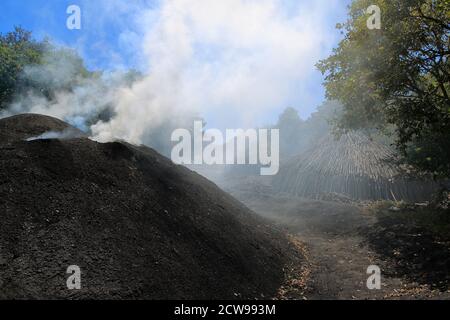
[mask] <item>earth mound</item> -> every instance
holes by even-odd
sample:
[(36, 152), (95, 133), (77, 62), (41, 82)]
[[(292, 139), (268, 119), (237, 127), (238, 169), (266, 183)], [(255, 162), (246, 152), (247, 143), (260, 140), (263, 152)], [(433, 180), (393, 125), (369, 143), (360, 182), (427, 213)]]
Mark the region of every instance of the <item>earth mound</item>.
[[(283, 267), (294, 262), (302, 263), (302, 258), (288, 238), (267, 221), (257, 216), (239, 202), (199, 175), (183, 167), (174, 164), (150, 148), (117, 142), (101, 144), (88, 139), (80, 132), (60, 120), (38, 115), (21, 115), (0, 120), (0, 295), (0, 299), (58, 299), (62, 298), (79, 299), (250, 299), (275, 296), (284, 279)], [(81, 271), (81, 290), (68, 290), (66, 283), (69, 276), (66, 272), (70, 265), (79, 266)], [(66, 137), (62, 139), (39, 139), (47, 131), (60, 132), (68, 129), (77, 133), (76, 137)]]
[(23, 114), (1, 119), (0, 120), (0, 143), (3, 144), (20, 140), (31, 139), (36, 138), (47, 133), (51, 137), (53, 132), (55, 136), (60, 135), (64, 138), (87, 137), (86, 134), (74, 127), (58, 119), (52, 117), (29, 113), (31, 114)]

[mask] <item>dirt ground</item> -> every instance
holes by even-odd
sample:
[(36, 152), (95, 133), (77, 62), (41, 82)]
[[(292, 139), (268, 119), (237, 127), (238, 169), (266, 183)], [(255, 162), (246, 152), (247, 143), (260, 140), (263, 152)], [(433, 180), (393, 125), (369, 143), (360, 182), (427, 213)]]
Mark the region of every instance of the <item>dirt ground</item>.
[[(291, 272), (295, 274), (290, 287), (283, 288), (280, 299), (436, 299), (450, 299), (449, 285), (450, 265), (450, 242), (438, 239), (415, 225), (375, 215), (364, 206), (351, 203), (340, 203), (336, 201), (321, 201), (269, 195), (252, 193), (247, 187), (245, 192), (232, 194), (256, 212), (272, 219), (295, 237), (302, 248), (309, 265), (298, 270), (292, 268)], [(368, 290), (367, 285), (367, 268), (371, 265), (379, 266), (381, 271), (381, 289)]]

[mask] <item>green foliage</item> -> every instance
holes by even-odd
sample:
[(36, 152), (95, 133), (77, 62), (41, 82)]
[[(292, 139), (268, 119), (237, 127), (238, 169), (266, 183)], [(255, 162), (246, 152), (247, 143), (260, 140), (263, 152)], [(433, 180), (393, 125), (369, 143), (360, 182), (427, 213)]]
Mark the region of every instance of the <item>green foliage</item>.
[(14, 31), (4, 35), (0, 33), (0, 110), (6, 107), (6, 106), (11, 100), (15, 92), (16, 88), (21, 82), (21, 73), (25, 66), (39, 64), (41, 61), (47, 42), (37, 42), (32, 39), (31, 33), (17, 26)]
[[(449, 62), (450, 48), (450, 0), (354, 0), (351, 6), (348, 21), (340, 26), (345, 36), (329, 58), (320, 62), (317, 67), (326, 75), (325, 84), (328, 98), (340, 101), (343, 105), (343, 112), (337, 123), (338, 128), (342, 130), (368, 128), (375, 128), (379, 129), (394, 128), (397, 146), (406, 161), (425, 171), (430, 172), (437, 176), (450, 177), (450, 76), (450, 66)], [(378, 30), (370, 30), (367, 26), (368, 15), (365, 10), (374, 3), (381, 8), (382, 29)]]
[(17, 97), (24, 94), (32, 93), (42, 95), (50, 100), (58, 90), (71, 90), (80, 80), (95, 76), (85, 68), (82, 58), (73, 50), (65, 48), (55, 47), (46, 39), (39, 41), (33, 39), (31, 32), (25, 30), (17, 26), (13, 31), (4, 35), (0, 33), (0, 110), (7, 108), (10, 103)]

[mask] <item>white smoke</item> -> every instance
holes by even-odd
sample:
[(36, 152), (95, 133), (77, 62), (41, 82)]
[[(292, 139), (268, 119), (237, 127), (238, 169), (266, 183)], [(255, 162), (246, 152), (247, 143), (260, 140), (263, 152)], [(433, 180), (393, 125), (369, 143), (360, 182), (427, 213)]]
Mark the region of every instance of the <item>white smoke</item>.
[[(129, 50), (140, 52), (139, 57), (149, 67), (144, 78), (128, 86), (119, 81), (120, 77), (109, 75), (79, 83), (72, 92), (62, 91), (50, 102), (40, 97), (26, 97), (14, 103), (10, 109), (11, 113), (18, 113), (26, 106), (26, 111), (54, 116), (64, 119), (84, 119), (106, 106), (111, 109), (113, 117), (99, 121), (90, 127), (94, 139), (102, 142), (121, 139), (137, 144), (142, 143), (147, 131), (156, 129), (174, 118), (191, 117), (198, 114), (216, 126), (226, 128), (255, 127), (267, 119), (267, 115), (286, 106), (287, 101), (307, 90), (303, 85), (315, 70), (314, 64), (328, 53), (334, 43), (334, 35), (322, 29), (329, 14), (340, 5), (338, 0), (324, 0), (305, 2), (300, 6), (294, 5), (290, 1), (274, 0), (232, 0), (222, 1), (200, 0), (165, 0), (156, 8), (146, 8), (143, 3), (133, 11), (136, 30), (126, 30), (119, 36), (121, 43), (136, 46)], [(70, 69), (54, 68), (48, 74), (56, 71), (55, 79), (70, 77)], [(286, 2), (292, 4), (287, 11)], [(113, 14), (113, 10), (107, 10), (108, 14)]]
[(27, 138), (26, 141), (44, 140), (47, 139), (57, 139), (62, 140), (78, 138), (85, 136), (80, 132), (70, 128), (62, 131), (48, 131), (38, 136)]
[[(275, 108), (284, 107), (287, 100), (297, 93), (302, 81), (307, 81), (314, 69), (315, 63), (333, 42), (331, 38), (321, 27), (328, 11), (335, 5), (334, 1), (316, 1), (290, 13), (283, 11), (282, 1), (272, 0), (247, 1), (241, 0), (214, 1), (204, 0), (179, 0), (175, 1), (164, 1), (160, 8), (143, 13), (141, 18), (146, 31), (143, 43), (143, 50), (151, 66), (149, 76), (129, 89), (122, 90), (115, 108), (117, 116), (107, 123), (98, 123), (92, 127), (95, 138), (105, 142), (117, 136), (135, 143), (140, 142), (146, 126), (157, 125), (172, 115), (196, 112), (207, 118), (222, 119), (221, 127), (250, 127), (258, 125)], [(149, 25), (144, 24), (148, 19)]]
[(24, 92), (13, 101), (7, 110), (1, 113), (0, 118), (16, 114), (28, 112), (53, 116), (64, 120), (84, 131), (88, 131), (86, 121), (104, 110), (112, 107), (118, 97), (117, 89), (127, 87), (125, 73), (121, 72), (105, 73), (84, 77), (80, 75), (82, 61), (74, 55), (67, 49), (61, 48), (57, 50), (50, 49), (45, 52), (43, 59), (43, 64), (26, 66), (21, 76), (26, 82), (33, 83), (36, 88), (50, 89), (54, 97), (49, 98), (42, 92), (36, 90)]

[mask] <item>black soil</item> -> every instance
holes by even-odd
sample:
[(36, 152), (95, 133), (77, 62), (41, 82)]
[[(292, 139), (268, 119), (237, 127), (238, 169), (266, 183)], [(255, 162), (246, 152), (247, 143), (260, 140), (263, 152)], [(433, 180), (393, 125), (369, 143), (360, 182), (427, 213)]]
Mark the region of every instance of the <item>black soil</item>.
[[(286, 236), (207, 180), (186, 168), (177, 166), (151, 149), (118, 142), (102, 144), (84, 138), (25, 141), (48, 131), (72, 130), (78, 137), (81, 133), (58, 119), (36, 115), (23, 115), (0, 120), (0, 299), (104, 298), (125, 299), (220, 299), (273, 297), (284, 280), (283, 267), (289, 263), (301, 263), (301, 258)], [(79, 265), (82, 273), (82, 290), (67, 290), (67, 267), (71, 265)]]

